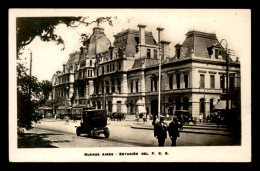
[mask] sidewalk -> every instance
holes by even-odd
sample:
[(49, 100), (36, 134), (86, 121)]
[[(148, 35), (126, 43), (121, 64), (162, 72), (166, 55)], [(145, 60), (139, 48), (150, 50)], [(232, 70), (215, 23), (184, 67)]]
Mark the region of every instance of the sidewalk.
[[(179, 132), (188, 133), (204, 134), (221, 135), (227, 135), (232, 136), (233, 134), (232, 130), (225, 128), (217, 128), (217, 126), (213, 124), (203, 123), (199, 123), (196, 125), (191, 125), (193, 124), (183, 126), (183, 129)], [(127, 120), (118, 121), (114, 121), (108, 120), (107, 123), (108, 127), (110, 125), (117, 126), (130, 127), (134, 129), (140, 129), (153, 130), (154, 126), (152, 124), (152, 120), (147, 120), (147, 122), (143, 122), (143, 120), (139, 118), (139, 121), (135, 119), (125, 119)], [(73, 120), (69, 120), (69, 125), (65, 125), (65, 119), (59, 119), (55, 120), (54, 118), (47, 119), (49, 118), (45, 118), (41, 121), (44, 122), (48, 122), (48, 125), (50, 125), (58, 130), (62, 132), (63, 131), (75, 132), (76, 130), (75, 126), (80, 126), (80, 120), (79, 120), (75, 123), (74, 124)], [(45, 126), (40, 124), (36, 124), (35, 126), (44, 128)], [(172, 121), (165, 121), (168, 125)]]
[[(204, 134), (221, 135), (228, 135), (232, 136), (233, 134), (232, 130), (231, 130), (227, 128), (217, 128), (217, 125), (210, 123), (197, 123), (197, 125), (191, 125), (193, 124), (188, 125), (184, 125), (182, 130), (180, 130), (180, 132), (191, 133)], [(152, 124), (152, 120), (147, 120), (147, 122), (139, 121), (140, 122), (135, 121), (131, 126), (131, 128), (136, 129), (142, 129), (153, 130), (154, 128), (154, 126)], [(168, 126), (171, 121), (165, 121), (167, 124)]]

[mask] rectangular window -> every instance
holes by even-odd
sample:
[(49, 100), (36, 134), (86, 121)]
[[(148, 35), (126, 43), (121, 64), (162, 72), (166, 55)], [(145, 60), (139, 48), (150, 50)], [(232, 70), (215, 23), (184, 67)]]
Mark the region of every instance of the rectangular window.
[(151, 58), (151, 54), (150, 49), (147, 49), (147, 58)]
[(210, 75), (210, 88), (215, 88), (215, 76), (214, 75)]
[(169, 88), (170, 90), (173, 89), (173, 77), (171, 76), (169, 76)]
[(104, 94), (104, 90), (105, 88), (104, 84), (102, 84), (102, 94)]
[(139, 83), (140, 82), (136, 81), (136, 92), (139, 92)]
[(96, 86), (96, 94), (98, 94), (98, 86)]
[(180, 89), (180, 74), (176, 74), (176, 79), (177, 89)]
[(118, 85), (117, 90), (118, 88), (118, 93), (121, 93), (121, 81), (118, 81)]
[(200, 113), (204, 113), (205, 111), (205, 100), (204, 99), (200, 99)]
[(151, 86), (151, 91), (153, 91), (153, 80), (152, 79), (150, 80)]
[(104, 75), (104, 66), (102, 66), (102, 75)]
[(205, 81), (204, 76), (205, 78), (204, 74), (200, 74), (200, 88), (205, 88)]
[(130, 90), (132, 94), (133, 92), (133, 82), (131, 82), (130, 85)]
[(92, 60), (90, 60), (90, 66), (92, 66)]
[(157, 79), (154, 79), (154, 90), (157, 91)]
[(185, 88), (188, 88), (188, 74), (185, 74), (184, 76)]
[(109, 65), (107, 65), (107, 74), (109, 71)]
[(115, 71), (115, 67), (114, 62), (112, 66), (112, 71)]
[(225, 79), (224, 75), (221, 75), (220, 78), (220, 88), (223, 89), (224, 89), (225, 83)]
[(112, 84), (112, 93), (116, 92), (115, 91), (115, 83), (113, 79)]
[(213, 107), (214, 109), (213, 103), (213, 99), (210, 99), (210, 113), (213, 113)]
[(118, 65), (118, 69), (120, 72), (121, 68), (121, 62), (119, 62)]
[(154, 49), (154, 59), (157, 59), (158, 57), (157, 49)]
[(234, 90), (235, 85), (234, 82), (235, 84), (234, 77), (235, 76), (230, 76), (229, 79), (230, 80), (229, 87), (230, 90)]

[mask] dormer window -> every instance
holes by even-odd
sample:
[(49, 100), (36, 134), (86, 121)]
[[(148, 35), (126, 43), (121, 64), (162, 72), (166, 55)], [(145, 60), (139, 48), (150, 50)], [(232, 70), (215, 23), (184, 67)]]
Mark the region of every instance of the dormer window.
[(180, 56), (181, 52), (180, 54), (181, 51), (179, 47), (177, 50), (176, 48), (176, 55), (179, 60), (180, 58)]
[(215, 52), (215, 58), (218, 59), (218, 56), (222, 54), (221, 53), (220, 49), (217, 49), (216, 47)]

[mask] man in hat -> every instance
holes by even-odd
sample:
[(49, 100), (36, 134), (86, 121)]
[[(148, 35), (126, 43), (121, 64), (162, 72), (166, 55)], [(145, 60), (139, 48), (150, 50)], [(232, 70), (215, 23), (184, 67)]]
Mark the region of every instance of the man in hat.
[(171, 146), (176, 146), (176, 142), (177, 138), (178, 137), (180, 136), (179, 132), (179, 128), (182, 128), (182, 124), (179, 124), (177, 118), (178, 117), (173, 117), (173, 121), (170, 123), (168, 128), (169, 136), (172, 142)]
[(160, 117), (160, 121), (156, 123), (155, 122), (154, 129), (154, 137), (158, 139), (158, 146), (164, 146), (165, 140), (167, 137), (167, 125), (164, 121), (164, 117)]

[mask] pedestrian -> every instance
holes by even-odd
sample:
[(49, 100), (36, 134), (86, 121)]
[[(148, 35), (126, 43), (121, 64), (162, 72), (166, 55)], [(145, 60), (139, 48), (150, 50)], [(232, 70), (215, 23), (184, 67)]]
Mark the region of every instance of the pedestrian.
[(217, 124), (217, 128), (220, 128), (221, 126), (221, 116), (219, 112), (217, 115), (216, 124)]
[(209, 123), (210, 118), (208, 114), (206, 118), (207, 119), (207, 123)]
[(201, 113), (199, 116), (199, 120), (200, 124), (203, 118), (203, 115)]
[(160, 121), (156, 123), (155, 122), (154, 129), (154, 137), (158, 139), (158, 146), (164, 146), (165, 140), (167, 137), (167, 125), (164, 121), (164, 117), (160, 117)]
[(183, 124), (179, 124), (177, 118), (175, 117), (173, 117), (173, 119), (171, 123), (169, 125), (168, 130), (169, 136), (172, 142), (171, 146), (176, 146), (176, 142), (178, 137), (180, 136), (179, 131), (180, 128), (181, 130), (183, 126), (181, 125)]
[(77, 114), (74, 114), (73, 119), (73, 123), (77, 122), (76, 115)]
[(69, 120), (68, 116), (65, 116), (65, 125), (68, 124), (69, 124)]
[(157, 117), (156, 118), (156, 114), (152, 114), (152, 120), (153, 118), (152, 125), (155, 125)]

